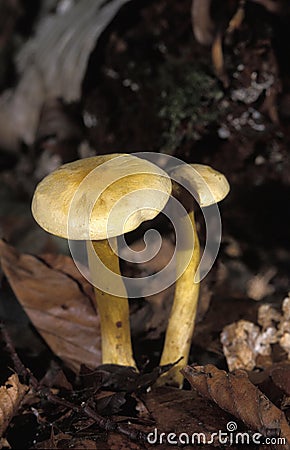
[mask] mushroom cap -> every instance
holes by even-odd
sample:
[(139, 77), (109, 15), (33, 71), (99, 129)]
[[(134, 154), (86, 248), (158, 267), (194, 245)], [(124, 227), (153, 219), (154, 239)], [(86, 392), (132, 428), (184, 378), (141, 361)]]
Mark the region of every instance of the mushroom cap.
[(134, 230), (144, 221), (152, 219), (163, 209), (169, 198), (172, 188), (171, 180), (165, 172), (153, 163), (129, 154), (111, 154), (86, 158), (63, 165), (43, 179), (36, 188), (32, 202), (32, 213), (35, 219), (42, 228), (55, 235), (72, 240), (100, 240), (120, 235)]
[(180, 183), (193, 194), (201, 207), (209, 206), (222, 200), (226, 197), (230, 189), (229, 183), (224, 175), (209, 166), (200, 164), (182, 164), (175, 167), (170, 171), (170, 175), (175, 182)]

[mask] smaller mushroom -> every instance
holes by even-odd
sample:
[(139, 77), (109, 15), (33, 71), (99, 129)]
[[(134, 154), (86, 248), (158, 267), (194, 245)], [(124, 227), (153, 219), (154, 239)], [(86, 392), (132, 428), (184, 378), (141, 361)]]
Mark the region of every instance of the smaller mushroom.
[[(102, 362), (136, 367), (132, 352), (129, 318), (129, 308), (127, 294), (120, 271), (117, 249), (117, 237), (135, 229), (144, 221), (152, 219), (163, 209), (171, 193), (172, 185), (169, 176), (160, 168), (148, 161), (132, 155), (122, 154), (113, 154), (82, 159), (62, 166), (44, 178), (36, 188), (32, 203), (32, 212), (35, 219), (42, 228), (55, 235), (72, 240), (86, 240), (87, 246), (88, 262), (92, 281), (95, 287), (96, 302), (100, 317), (102, 341)], [(111, 286), (111, 273), (115, 275), (114, 279), (117, 285)]]
[[(190, 232), (194, 234), (194, 246), (189, 264), (176, 282), (174, 300), (166, 332), (164, 346), (160, 364), (165, 365), (180, 360), (171, 370), (160, 379), (160, 384), (167, 383), (174, 384), (181, 387), (183, 383), (183, 377), (179, 370), (187, 364), (193, 333), (199, 293), (199, 281), (195, 281), (198, 277), (198, 270), (200, 259), (200, 250), (194, 215), (194, 202), (191, 193), (193, 193), (201, 208), (209, 206), (222, 200), (229, 193), (229, 185), (224, 175), (220, 173), (208, 166), (197, 164), (175, 166), (170, 172), (173, 182), (173, 196), (178, 199), (188, 212), (188, 218), (180, 218), (181, 221), (189, 218), (192, 224)], [(177, 274), (182, 266), (184, 257), (183, 253), (177, 251), (176, 258)], [(185, 230), (190, 228), (184, 227)]]

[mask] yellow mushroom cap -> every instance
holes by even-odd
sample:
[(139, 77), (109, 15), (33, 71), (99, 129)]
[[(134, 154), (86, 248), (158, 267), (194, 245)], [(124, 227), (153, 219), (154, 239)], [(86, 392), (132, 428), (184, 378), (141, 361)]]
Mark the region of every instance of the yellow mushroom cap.
[(223, 174), (206, 165), (198, 164), (182, 164), (174, 168), (170, 171), (170, 175), (174, 181), (179, 182), (190, 192), (195, 194), (195, 197), (201, 207), (209, 206), (222, 200), (226, 197), (230, 189), (229, 183)]
[(135, 229), (144, 221), (152, 219), (163, 209), (169, 198), (172, 188), (171, 180), (165, 172), (153, 163), (129, 154), (113, 154), (92, 157), (79, 160), (63, 165), (43, 179), (36, 188), (32, 202), (32, 214), (40, 226), (52, 234), (69, 239), (78, 240), (100, 240), (120, 235)]

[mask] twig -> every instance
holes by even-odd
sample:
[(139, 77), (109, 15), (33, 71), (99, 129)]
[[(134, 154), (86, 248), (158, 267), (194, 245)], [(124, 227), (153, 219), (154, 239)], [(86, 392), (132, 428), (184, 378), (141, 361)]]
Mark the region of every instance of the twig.
[(98, 427), (106, 431), (114, 431), (123, 435), (134, 441), (146, 441), (146, 433), (127, 426), (121, 425), (111, 419), (102, 417), (87, 404), (87, 402), (83, 402), (80, 406), (70, 402), (51, 393), (50, 389), (40, 385), (40, 383), (29, 369), (25, 367), (19, 357), (9, 334), (3, 323), (0, 323), (0, 330), (8, 352), (13, 362), (16, 373), (25, 379), (30, 385), (36, 393), (45, 398), (51, 403), (60, 405), (81, 414), (84, 413), (89, 417), (93, 419)]
[(17, 375), (23, 377), (26, 383), (30, 383), (31, 387), (37, 390), (39, 385), (38, 381), (30, 371), (28, 368), (26, 368), (20, 359), (15, 349), (14, 345), (10, 336), (3, 322), (0, 322), (0, 329), (2, 336), (3, 340), (5, 343), (9, 354), (13, 362), (14, 368)]
[(146, 442), (147, 438), (146, 433), (136, 429), (128, 427), (113, 421), (108, 418), (103, 418), (93, 410), (90, 406), (85, 403), (83, 406), (83, 410), (87, 416), (95, 420), (99, 427), (107, 431), (114, 431), (127, 436), (130, 440)]

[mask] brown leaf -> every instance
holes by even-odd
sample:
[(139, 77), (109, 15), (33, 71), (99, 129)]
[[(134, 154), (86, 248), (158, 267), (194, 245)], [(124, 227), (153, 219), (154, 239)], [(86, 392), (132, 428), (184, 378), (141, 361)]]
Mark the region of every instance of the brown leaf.
[(281, 448), (288, 448), (287, 442), (290, 442), (290, 429), (286, 419), (284, 413), (279, 409), (256, 387), (249, 381), (247, 373), (241, 370), (230, 373), (218, 369), (214, 366), (210, 364), (204, 366), (188, 366), (181, 371), (190, 383), (192, 387), (205, 397), (213, 401), (221, 408), (241, 420), (251, 429), (258, 430), (264, 437), (271, 432), (278, 432), (280, 437), (286, 438), (286, 446), (281, 445)]
[(2, 436), (14, 415), (16, 414), (21, 402), (25, 395), (28, 390), (27, 386), (20, 383), (17, 375), (15, 373), (9, 377), (4, 386), (0, 386), (0, 439)]
[(154, 385), (159, 377), (161, 375), (169, 371), (174, 364), (169, 364), (155, 367), (150, 371), (143, 371), (137, 372), (134, 367), (124, 366), (113, 364), (103, 364), (98, 366), (95, 370), (91, 370), (84, 366), (81, 367), (80, 373), (80, 377), (82, 377), (83, 385), (85, 387), (93, 387), (98, 390), (102, 388), (106, 390), (117, 392), (122, 391), (128, 393), (144, 392)]
[(142, 444), (136, 442), (132, 442), (128, 437), (115, 433), (110, 433), (108, 436), (107, 444), (103, 443), (102, 442), (102, 447), (98, 447), (98, 449), (107, 450), (143, 450), (149, 448), (149, 445), (148, 447)]
[(285, 411), (286, 416), (288, 416), (289, 403), (290, 393), (290, 362), (287, 361), (280, 362), (274, 363), (270, 366), (258, 371), (254, 371), (248, 372), (249, 380), (261, 390), (274, 404), (278, 406)]
[(45, 255), (42, 260), (27, 254), (19, 254), (15, 249), (0, 240), (0, 262), (3, 270), (16, 296), (35, 327), (55, 354), (67, 363), (73, 370), (78, 371), (81, 363), (91, 368), (96, 367), (101, 361), (101, 351), (99, 318), (96, 313), (93, 305), (92, 290), (88, 282), (84, 279), (76, 268), (72, 259), (66, 256)]
[(289, 396), (290, 396), (290, 366), (289, 362), (285, 362), (273, 366), (273, 367), (270, 371), (270, 376), (272, 379), (275, 385)]
[[(177, 439), (180, 439), (179, 445), (186, 444), (186, 434), (189, 439), (193, 436), (193, 442), (184, 448), (196, 449), (200, 448), (201, 443), (210, 443), (215, 447), (219, 447), (219, 441), (213, 437), (217, 430), (226, 430), (226, 426), (231, 417), (226, 413), (221, 411), (214, 405), (200, 396), (187, 390), (181, 390), (171, 387), (165, 386), (153, 390), (141, 397), (149, 412), (151, 418), (155, 420), (155, 424), (150, 427), (148, 432), (153, 434), (149, 435), (152, 444), (155, 439), (157, 444), (162, 442), (163, 446), (158, 448), (166, 449), (169, 448), (167, 437), (171, 433), (176, 433)], [(154, 430), (157, 430), (158, 437)], [(200, 443), (198, 440), (200, 436)], [(211, 446), (206, 448), (212, 448)]]

